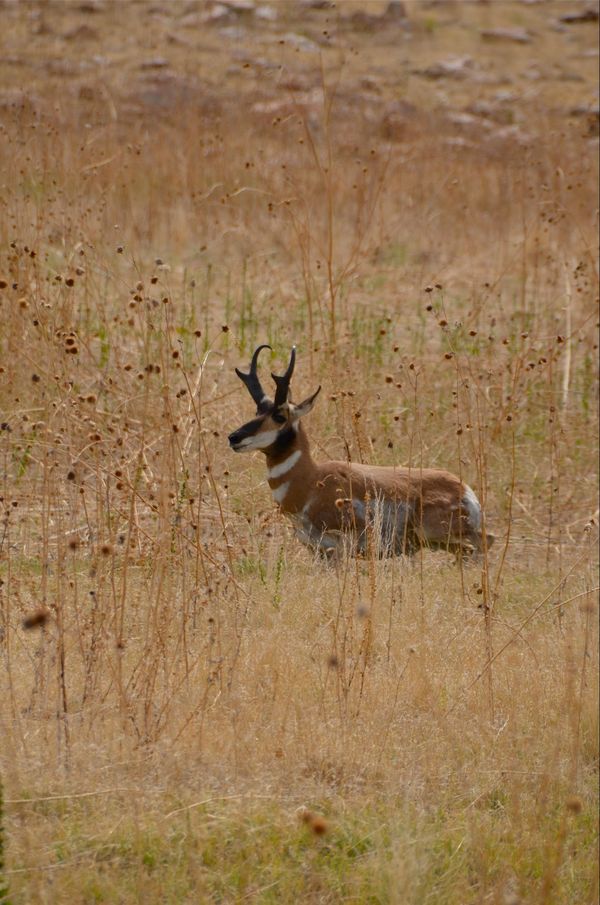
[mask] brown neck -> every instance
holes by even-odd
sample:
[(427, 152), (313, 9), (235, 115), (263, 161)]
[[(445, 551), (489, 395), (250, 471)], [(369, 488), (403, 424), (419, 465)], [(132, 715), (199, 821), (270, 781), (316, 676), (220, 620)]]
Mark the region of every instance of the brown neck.
[(285, 512), (296, 512), (302, 509), (308, 497), (312, 493), (316, 479), (316, 466), (311, 456), (309, 439), (299, 423), (296, 430), (291, 429), (289, 434), (284, 434), (280, 441), (266, 451), (266, 461), (268, 472), (268, 481), (275, 500)]
[(299, 422), (296, 429), (291, 427), (282, 434), (276, 443), (264, 451), (266, 456), (267, 466), (270, 469), (284, 461), (294, 452), (301, 450), (303, 456), (311, 459), (309, 439)]

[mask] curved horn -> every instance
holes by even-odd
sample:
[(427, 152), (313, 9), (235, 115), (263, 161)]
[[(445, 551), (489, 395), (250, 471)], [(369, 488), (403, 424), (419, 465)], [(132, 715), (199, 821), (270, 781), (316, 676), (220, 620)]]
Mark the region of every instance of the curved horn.
[(245, 373), (235, 367), (235, 372), (245, 385), (258, 408), (265, 403), (269, 401), (267, 395), (262, 387), (257, 374), (257, 368), (258, 356), (262, 349), (271, 349), (270, 345), (264, 344), (258, 346), (254, 352), (251, 362), (249, 372)]
[(296, 347), (292, 346), (290, 360), (286, 371), (284, 375), (279, 376), (272, 373), (272, 377), (276, 384), (276, 390), (274, 403), (275, 407), (279, 407), (288, 400), (289, 386), (295, 365), (296, 353)]

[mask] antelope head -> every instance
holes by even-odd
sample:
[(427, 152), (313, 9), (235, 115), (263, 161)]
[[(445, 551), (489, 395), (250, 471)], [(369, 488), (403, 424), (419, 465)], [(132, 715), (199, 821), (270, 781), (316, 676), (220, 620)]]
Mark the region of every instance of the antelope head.
[(294, 369), (297, 352), (293, 346), (287, 369), (283, 375), (271, 374), (275, 384), (275, 394), (273, 400), (267, 395), (261, 385), (257, 372), (258, 356), (262, 349), (271, 349), (269, 345), (260, 345), (254, 352), (248, 374), (236, 368), (236, 373), (245, 385), (257, 407), (255, 418), (245, 424), (229, 435), (228, 440), (232, 449), (237, 452), (260, 450), (267, 454), (283, 438), (288, 439), (297, 431), (299, 419), (311, 411), (321, 387), (312, 395), (296, 406), (291, 400), (290, 384)]

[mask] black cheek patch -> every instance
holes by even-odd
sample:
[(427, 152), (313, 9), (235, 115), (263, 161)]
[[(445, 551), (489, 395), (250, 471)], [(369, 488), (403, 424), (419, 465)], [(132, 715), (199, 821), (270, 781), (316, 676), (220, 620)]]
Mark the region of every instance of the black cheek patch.
[(229, 435), (229, 442), (235, 445), (250, 437), (255, 436), (259, 428), (263, 421), (263, 418), (257, 418), (243, 425), (236, 431)]
[(240, 439), (244, 439), (255, 436), (258, 432), (263, 422), (263, 418), (261, 417), (252, 420), (241, 427), (237, 433), (238, 433)]
[(274, 443), (269, 448), (270, 455), (278, 455), (286, 451), (286, 450), (294, 441), (296, 437), (296, 433), (292, 427), (288, 427), (279, 433)]

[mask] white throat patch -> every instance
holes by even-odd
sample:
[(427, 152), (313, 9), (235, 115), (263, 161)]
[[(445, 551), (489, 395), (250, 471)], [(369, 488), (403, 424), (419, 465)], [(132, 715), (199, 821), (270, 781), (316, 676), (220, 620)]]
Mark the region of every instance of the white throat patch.
[(289, 487), (289, 482), (285, 482), (278, 487), (272, 491), (272, 495), (275, 502), (280, 503), (282, 502), (287, 494)]
[(271, 480), (277, 479), (287, 473), (299, 460), (302, 454), (302, 450), (297, 450), (280, 463), (268, 470), (268, 479)]

